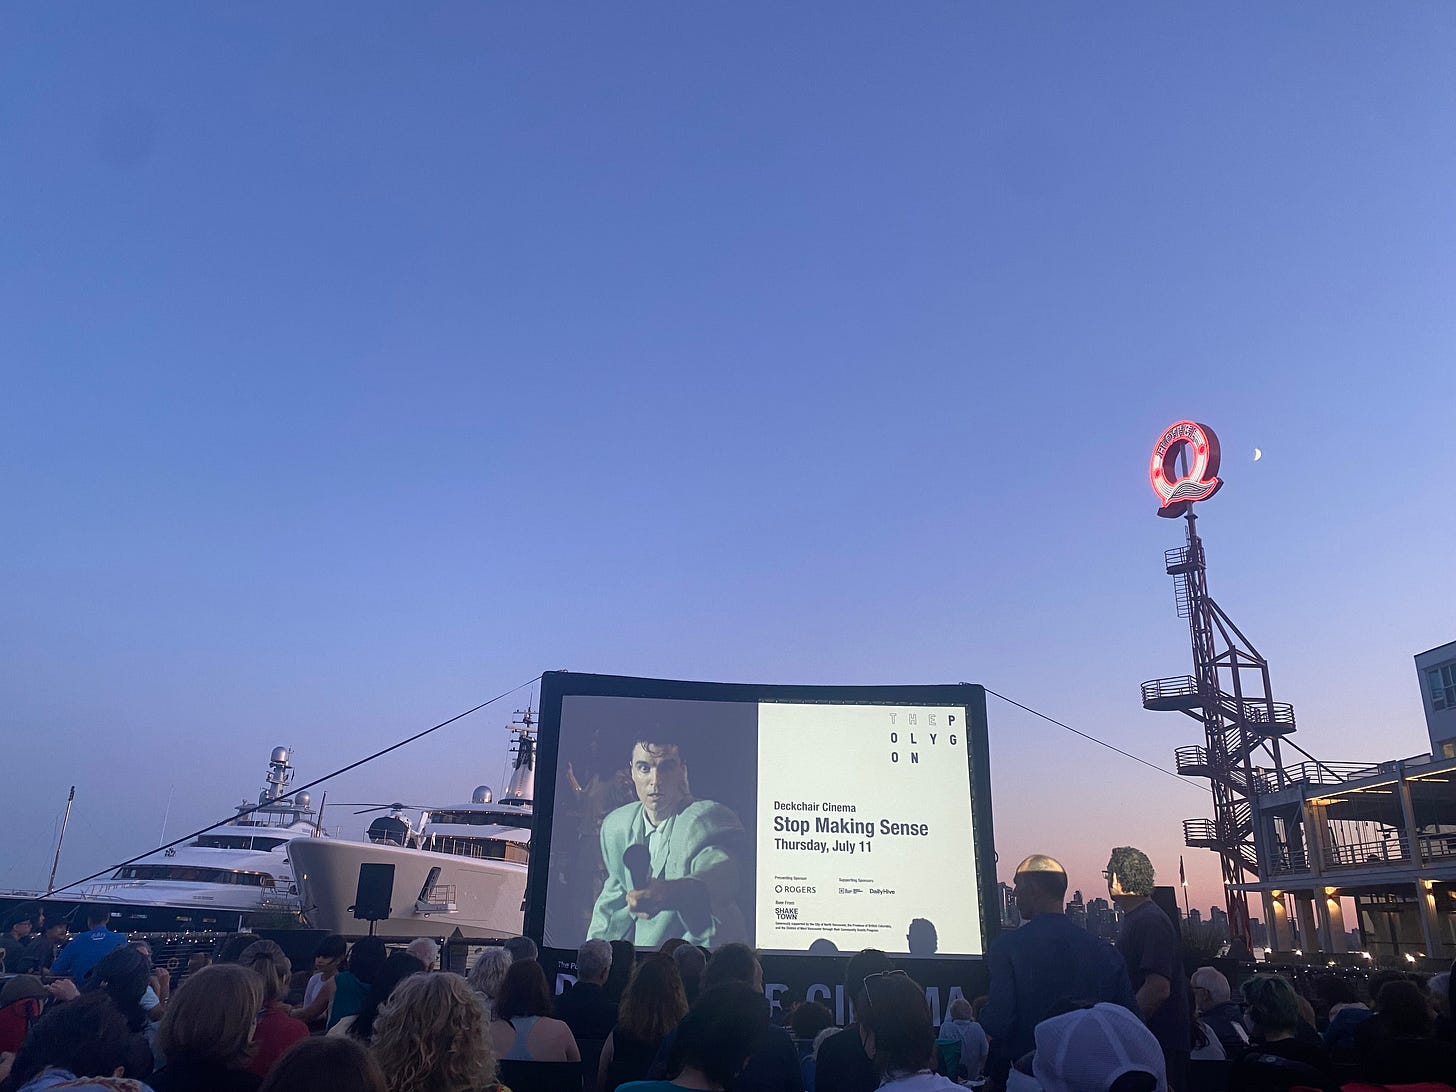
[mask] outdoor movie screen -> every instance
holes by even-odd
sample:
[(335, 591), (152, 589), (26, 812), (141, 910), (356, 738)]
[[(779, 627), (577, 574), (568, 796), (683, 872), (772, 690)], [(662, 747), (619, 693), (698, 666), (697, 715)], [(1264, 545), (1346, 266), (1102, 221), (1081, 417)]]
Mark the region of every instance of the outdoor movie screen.
[(527, 920), (548, 948), (573, 951), (586, 939), (625, 940), (649, 949), (677, 936), (707, 948), (738, 940), (770, 953), (836, 953), (875, 947), (895, 955), (980, 956), (986, 945), (984, 887), (990, 880), (989, 800), (976, 801), (972, 783), (985, 780), (984, 694), (976, 686), (847, 688), (773, 687), (679, 683), (550, 672), (543, 681), (540, 773), (552, 783), (548, 859), (538, 861), (544, 832), (538, 819)]

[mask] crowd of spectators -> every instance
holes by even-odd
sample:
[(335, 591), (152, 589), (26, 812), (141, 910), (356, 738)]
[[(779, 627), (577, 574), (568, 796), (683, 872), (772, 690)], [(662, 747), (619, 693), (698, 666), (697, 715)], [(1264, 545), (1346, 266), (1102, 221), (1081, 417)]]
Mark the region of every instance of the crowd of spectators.
[(1379, 971), (1362, 984), (1332, 973), (1293, 979), (1261, 968), (1236, 983), (1212, 965), (1185, 974), (1171, 920), (1146, 899), (1152, 871), (1136, 851), (1117, 850), (1109, 864), (1109, 888), (1124, 906), (1123, 935), (1112, 947), (1065, 920), (1066, 875), (1051, 857), (1030, 857), (1017, 870), (1015, 893), (1026, 925), (995, 940), (987, 956), (988, 993), (973, 1000), (953, 994), (938, 1026), (924, 987), (885, 953), (867, 948), (848, 959), (843, 982), (849, 1023), (840, 1029), (830, 1008), (814, 1000), (770, 1007), (757, 953), (737, 942), (709, 952), (677, 940), (652, 953), (591, 939), (577, 953), (574, 981), (558, 996), (527, 937), (484, 947), (465, 976), (441, 969), (440, 946), (427, 938), (394, 950), (377, 938), (326, 937), (298, 975), (278, 943), (246, 934), (230, 937), (208, 958), (192, 958), (175, 987), (145, 941), (114, 932), (100, 912), (59, 952), (43, 948), (48, 974), (29, 954), (53, 930), (18, 924), (0, 938), (4, 959), (28, 970), (6, 977), (0, 991), (0, 1092), (90, 1089), (111, 1092), (720, 1092), (947, 1092), (965, 1086), (996, 1092), (1278, 1092), (1423, 1085), (1456, 1089), (1456, 1029), (1449, 1010), (1450, 977)]

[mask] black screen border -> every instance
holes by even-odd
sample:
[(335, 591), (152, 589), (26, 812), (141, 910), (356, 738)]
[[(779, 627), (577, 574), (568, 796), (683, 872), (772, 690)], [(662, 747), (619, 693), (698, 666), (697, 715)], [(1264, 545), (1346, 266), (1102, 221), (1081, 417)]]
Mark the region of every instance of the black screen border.
[[(569, 695), (722, 702), (858, 705), (956, 706), (965, 708), (968, 721), (968, 774), (978, 869), (983, 954), (1000, 931), (1001, 913), (993, 835), (985, 688), (973, 683), (910, 685), (835, 686), (700, 682), (556, 671), (541, 676), (533, 830), (524, 906), (524, 933), (544, 949), (545, 901), (549, 885), (551, 845), (563, 699)], [(980, 961), (985, 955), (946, 955), (933, 958), (949, 962)], [(552, 949), (555, 958), (573, 959), (576, 953)], [(814, 960), (835, 958), (803, 954), (791, 958)]]

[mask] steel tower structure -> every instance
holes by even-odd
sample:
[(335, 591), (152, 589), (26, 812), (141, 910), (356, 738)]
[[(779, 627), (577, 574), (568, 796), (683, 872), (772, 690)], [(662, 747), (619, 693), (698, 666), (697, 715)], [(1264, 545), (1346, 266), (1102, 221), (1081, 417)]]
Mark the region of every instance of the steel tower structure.
[(1184, 820), (1185, 843), (1190, 847), (1211, 849), (1220, 854), (1230, 933), (1251, 940), (1247, 895), (1236, 886), (1259, 876), (1260, 850), (1254, 817), (1254, 798), (1284, 781), (1279, 742), (1296, 729), (1293, 706), (1273, 700), (1268, 663), (1208, 592), (1205, 550), (1197, 529), (1193, 505), (1218, 491), (1218, 440), (1210, 428), (1186, 420), (1168, 428), (1154, 451), (1151, 481), (1163, 504), (1158, 514), (1186, 520), (1186, 545), (1165, 552), (1165, 569), (1174, 579), (1177, 616), (1188, 619), (1194, 674), (1151, 680), (1141, 685), (1144, 709), (1181, 712), (1203, 725), (1204, 745), (1176, 748), (1175, 761), (1178, 774), (1209, 779), (1213, 800), (1213, 817)]

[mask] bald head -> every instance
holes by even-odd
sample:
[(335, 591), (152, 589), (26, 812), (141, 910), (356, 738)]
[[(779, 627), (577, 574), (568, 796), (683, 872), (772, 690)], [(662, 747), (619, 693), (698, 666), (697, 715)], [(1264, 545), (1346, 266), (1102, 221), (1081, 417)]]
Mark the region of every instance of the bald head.
[(1015, 896), (1019, 912), (1025, 920), (1043, 913), (1062, 913), (1068, 881), (1064, 868), (1053, 858), (1039, 853), (1026, 858), (1018, 867), (1015, 876)]

